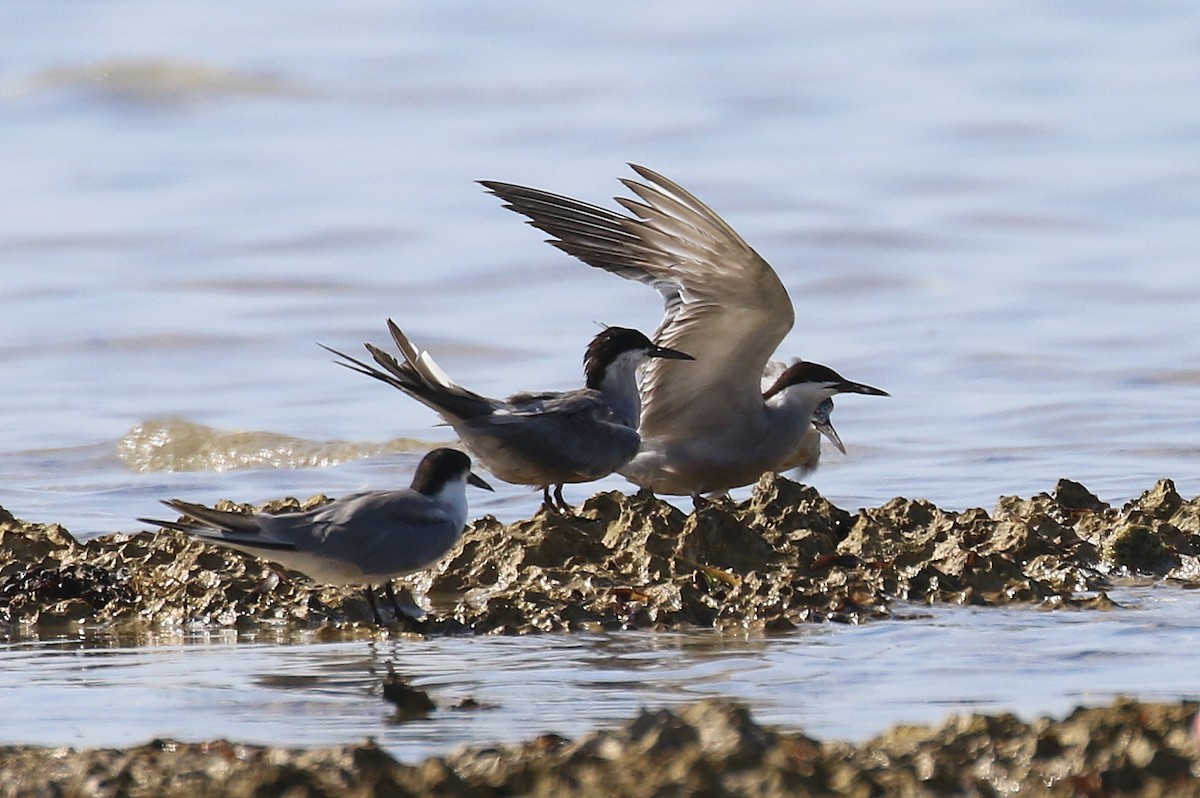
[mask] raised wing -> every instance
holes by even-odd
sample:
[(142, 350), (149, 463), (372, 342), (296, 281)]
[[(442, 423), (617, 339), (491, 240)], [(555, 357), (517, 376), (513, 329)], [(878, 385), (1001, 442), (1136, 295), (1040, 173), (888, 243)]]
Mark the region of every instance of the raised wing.
[(532, 225), (556, 237), (549, 242), (592, 266), (654, 286), (665, 298), (665, 312), (654, 342), (692, 354), (696, 362), (655, 359), (647, 366), (643, 383), (641, 434), (645, 439), (686, 429), (690, 435), (710, 431), (737, 435), (738, 429), (728, 429), (732, 418), (747, 424), (762, 418), (762, 394), (759, 386), (767, 361), (795, 320), (788, 293), (771, 267), (718, 215), (679, 185), (644, 167), (630, 165), (647, 183), (622, 180), (638, 199), (618, 198), (618, 202), (635, 216), (624, 216), (598, 207), (536, 189), (488, 181), (481, 183), (506, 202), (506, 207), (528, 216)]

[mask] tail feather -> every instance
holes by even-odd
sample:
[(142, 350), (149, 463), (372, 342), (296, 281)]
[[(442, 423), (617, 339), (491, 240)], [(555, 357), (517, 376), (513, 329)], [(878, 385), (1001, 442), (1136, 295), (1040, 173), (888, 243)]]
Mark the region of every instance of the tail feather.
[(245, 513), (232, 512), (218, 510), (194, 503), (176, 499), (172, 499), (161, 502), (165, 505), (177, 511), (183, 515), (197, 520), (215, 529), (240, 533), (257, 534), (261, 532), (258, 522), (253, 516)]
[[(377, 379), (405, 392), (409, 391), (408, 385), (400, 384), (394, 376), (381, 371), (358, 359), (323, 344), (317, 343), (320, 347), (342, 359), (341, 361), (333, 361), (338, 365), (353, 371)], [(366, 347), (370, 348), (369, 343)]]
[(264, 536), (256, 518), (249, 514), (216, 510), (199, 504), (174, 499), (164, 500), (163, 504), (181, 513), (185, 518), (179, 521), (145, 518), (137, 518), (141, 522), (156, 525), (162, 528), (176, 530), (204, 540), (230, 545), (253, 554), (262, 551), (295, 550), (295, 544)]
[(437, 387), (447, 391), (465, 393), (471, 393), (453, 381), (449, 376), (433, 359), (427, 351), (419, 351), (393, 320), (388, 319), (387, 324), (393, 340), (404, 356), (407, 363), (420, 378), (424, 382), (431, 387)]
[(419, 351), (396, 325), (389, 318), (388, 323), (392, 336), (404, 359), (403, 363), (389, 353), (370, 343), (363, 344), (378, 367), (357, 359), (322, 344), (318, 345), (340, 358), (339, 365), (385, 383), (403, 392), (437, 412), (449, 423), (492, 414), (494, 408), (491, 401), (458, 385), (436, 364), (428, 353)]
[(189, 522), (171, 521), (163, 519), (157, 519), (145, 517), (139, 517), (135, 519), (142, 523), (153, 525), (165, 529), (169, 529), (190, 534), (195, 534), (199, 528), (195, 521)]
[(388, 374), (383, 379), (437, 412), (451, 422), (460, 419), (472, 418), (490, 414), (493, 408), (488, 400), (447, 380), (445, 384), (428, 377), (411, 362), (401, 364), (390, 354), (371, 344), (364, 344), (375, 360)]

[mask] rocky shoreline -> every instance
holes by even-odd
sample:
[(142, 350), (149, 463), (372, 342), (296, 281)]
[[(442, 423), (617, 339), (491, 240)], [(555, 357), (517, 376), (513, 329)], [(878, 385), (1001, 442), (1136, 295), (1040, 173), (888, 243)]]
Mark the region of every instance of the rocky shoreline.
[(896, 727), (860, 745), (815, 740), (798, 731), (760, 726), (743, 705), (708, 699), (676, 710), (645, 711), (616, 728), (594, 732), (573, 741), (548, 733), (521, 744), (467, 748), (411, 765), (398, 762), (372, 742), (303, 751), (219, 741), (189, 743), (159, 739), (134, 748), (77, 750), (31, 746), (0, 746), (0, 797), (129, 796), (136, 798), (287, 795), (292, 796), (613, 796), (710, 795), (751, 796), (994, 796), (998, 795), (1183, 797), (1200, 795), (1200, 768), (1191, 727), (1199, 705), (1194, 702), (1161, 704), (1119, 700), (1106, 707), (1077, 709), (1064, 719), (1026, 722), (1008, 714), (954, 717), (939, 727)]
[[(1192, 584), (1200, 582), (1200, 499), (1184, 500), (1164, 479), (1133, 501), (1116, 509), (1067, 479), (1031, 498), (1002, 497), (993, 510), (945, 511), (923, 500), (898, 499), (851, 515), (807, 487), (769, 474), (743, 503), (713, 502), (689, 514), (649, 495), (598, 494), (585, 502), (574, 517), (544, 512), (506, 526), (490, 516), (473, 522), (458, 547), (433, 568), (410, 578), (410, 587), (436, 609), (419, 622), (397, 617), (396, 629), (428, 635), (715, 628), (785, 631), (805, 622), (858, 622), (890, 617), (896, 602), (1103, 608), (1113, 606), (1104, 591), (1114, 576), (1143, 574)], [(169, 531), (106, 535), (80, 543), (58, 525), (29, 524), (0, 514), (0, 633), (10, 640), (85, 626), (120, 630), (188, 626), (313, 628), (333, 636), (372, 635), (370, 608), (357, 590), (322, 586), (278, 566)], [(267, 512), (309, 507), (327, 500), (319, 495), (302, 504), (291, 498), (266, 505)], [(253, 509), (225, 502), (224, 509)]]
[[(576, 518), (546, 513), (505, 526), (490, 516), (476, 521), (450, 556), (408, 584), (436, 608), (421, 622), (399, 617), (390, 632), (430, 635), (715, 628), (775, 632), (818, 621), (857, 623), (889, 618), (898, 602), (1102, 609), (1113, 606), (1104, 591), (1116, 577), (1139, 576), (1200, 584), (1200, 499), (1184, 500), (1165, 479), (1122, 508), (1109, 506), (1078, 484), (1061, 480), (1052, 491), (1029, 498), (1002, 497), (993, 510), (944, 511), (927, 502), (898, 499), (851, 515), (808, 488), (778, 477), (765, 477), (746, 502), (713, 502), (689, 514), (647, 495), (600, 494), (583, 503)], [(1119, 700), (1108, 706), (1077, 710), (1064, 719), (1025, 722), (1009, 715), (958, 717), (939, 727), (897, 727), (860, 745), (813, 740), (799, 731), (761, 727), (739, 703), (709, 700), (671, 710), (646, 711), (622, 725), (571, 741), (549, 733), (523, 744), (470, 748), (413, 765), (400, 764), (373, 743), (306, 750), (232, 743), (158, 740), (134, 748), (80, 750), (23, 746), (0, 747), (0, 796), (415, 795), (907, 795), (1200, 796), (1194, 702), (1156, 704)], [(272, 564), (167, 531), (107, 535), (80, 543), (58, 525), (27, 524), (0, 509), (0, 634), (8, 641), (100, 630), (113, 634), (200, 627), (309, 632), (321, 639), (377, 637), (369, 607), (358, 591), (321, 586)], [(316, 496), (302, 505), (292, 498), (268, 505), (272, 512), (325, 502)], [(412, 691), (384, 689), (388, 701)]]

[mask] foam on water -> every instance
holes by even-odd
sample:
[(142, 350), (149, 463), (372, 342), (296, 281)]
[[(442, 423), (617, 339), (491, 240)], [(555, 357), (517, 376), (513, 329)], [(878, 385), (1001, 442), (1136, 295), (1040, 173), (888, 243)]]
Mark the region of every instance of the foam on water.
[(159, 418), (137, 424), (118, 442), (118, 455), (128, 468), (137, 471), (220, 471), (251, 468), (302, 468), (329, 467), (349, 460), (399, 452), (426, 452), (431, 446), (427, 440), (397, 439), (378, 444), (337, 441), (312, 441), (265, 431), (223, 431), (177, 418)]

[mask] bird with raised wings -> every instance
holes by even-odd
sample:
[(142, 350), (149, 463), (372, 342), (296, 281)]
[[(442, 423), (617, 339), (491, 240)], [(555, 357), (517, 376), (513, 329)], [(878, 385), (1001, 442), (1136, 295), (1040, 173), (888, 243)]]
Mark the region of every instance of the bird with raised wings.
[[(785, 367), (770, 359), (796, 319), (788, 293), (774, 270), (714, 211), (679, 185), (643, 166), (631, 166), (644, 181), (621, 180), (636, 198), (616, 198), (631, 215), (625, 215), (560, 195), (509, 183), (481, 180), (482, 185), (552, 238), (550, 243), (590, 265), (652, 286), (665, 298), (665, 313), (653, 339), (657, 344), (689, 352), (696, 363), (656, 361), (648, 365), (643, 378), (639, 454), (618, 471), (634, 483), (660, 493), (699, 496), (753, 483), (764, 473), (815, 462), (812, 452), (813, 417), (824, 402), (839, 393), (888, 395), (880, 389), (846, 379), (827, 367), (799, 360)], [(764, 380), (776, 370), (779, 376), (764, 389)]]

